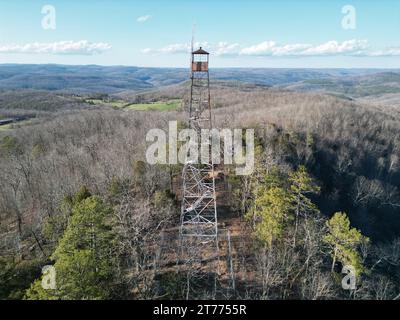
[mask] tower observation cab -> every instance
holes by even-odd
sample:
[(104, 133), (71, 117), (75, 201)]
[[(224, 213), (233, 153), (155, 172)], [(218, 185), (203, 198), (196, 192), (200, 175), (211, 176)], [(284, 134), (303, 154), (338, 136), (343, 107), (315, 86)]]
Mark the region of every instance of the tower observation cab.
[(201, 128), (207, 128), (211, 129), (211, 114), (210, 91), (209, 68), (209, 58), (210, 54), (201, 47), (197, 50), (191, 52), (191, 66), (190, 70), (191, 86), (189, 106), (189, 117), (190, 127), (198, 132), (199, 136)]
[(198, 50), (192, 52), (192, 72), (208, 72), (209, 58), (209, 53), (204, 50), (203, 50), (201, 46)]

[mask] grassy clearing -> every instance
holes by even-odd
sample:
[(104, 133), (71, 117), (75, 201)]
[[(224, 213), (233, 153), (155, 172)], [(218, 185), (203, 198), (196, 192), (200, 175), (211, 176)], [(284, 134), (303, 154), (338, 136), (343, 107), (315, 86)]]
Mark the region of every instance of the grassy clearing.
[(106, 101), (99, 99), (85, 99), (86, 103), (88, 103), (92, 105), (96, 105), (105, 106), (103, 105), (111, 106), (117, 108), (122, 108), (128, 104), (128, 102), (123, 100), (120, 100)]
[(26, 120), (25, 120), (17, 122), (7, 124), (3, 125), (0, 126), (0, 131), (4, 131), (16, 129), (21, 126), (26, 125), (31, 123), (33, 121), (30, 119)]
[(150, 110), (163, 111), (176, 110), (180, 105), (182, 100), (178, 99), (171, 100), (165, 101), (160, 101), (149, 103), (137, 103), (131, 104), (124, 100), (116, 100), (108, 102), (100, 99), (86, 99), (86, 102), (93, 105), (101, 106), (105, 106), (105, 105), (117, 108), (128, 110), (146, 111)]
[(177, 99), (178, 100), (162, 101), (152, 103), (136, 104), (132, 104), (125, 107), (125, 109), (130, 110), (145, 111), (149, 110), (166, 111), (175, 110), (180, 106), (181, 102), (181, 100)]
[(13, 124), (11, 123), (12, 124), (8, 124), (2, 125), (0, 127), (0, 131), (4, 131), (9, 130), (13, 128)]
[(126, 106), (127, 104), (127, 102), (122, 100), (118, 101), (113, 101), (109, 103), (112, 107), (118, 108), (122, 108)]
[(85, 99), (86, 103), (98, 105), (96, 104), (105, 104), (105, 102), (103, 100), (99, 99), (86, 99), (86, 101)]

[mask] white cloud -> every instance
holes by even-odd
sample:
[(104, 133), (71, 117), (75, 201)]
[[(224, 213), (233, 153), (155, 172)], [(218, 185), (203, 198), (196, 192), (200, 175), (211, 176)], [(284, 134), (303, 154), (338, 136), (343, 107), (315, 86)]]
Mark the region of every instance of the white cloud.
[(400, 56), (400, 48), (388, 48), (390, 49), (379, 50), (368, 53), (368, 56), (373, 57), (385, 57), (396, 56)]
[(232, 44), (225, 42), (219, 42), (216, 47), (215, 50), (215, 55), (219, 56), (223, 56), (236, 55), (237, 53), (238, 48), (240, 47), (238, 43), (234, 43)]
[(259, 44), (244, 48), (240, 51), (240, 54), (247, 55), (270, 55), (273, 53), (273, 49), (276, 47), (276, 43), (273, 41), (266, 41)]
[(158, 49), (146, 48), (140, 51), (144, 54), (161, 54), (159, 53), (166, 54), (171, 54), (186, 53), (190, 52), (190, 45), (186, 44), (182, 44), (176, 43), (178, 44), (172, 44)]
[[(158, 49), (146, 48), (140, 51), (144, 54), (183, 54), (190, 53), (191, 48), (191, 44), (187, 43), (177, 43), (175, 44), (171, 44)], [(197, 42), (195, 43), (194, 44), (194, 48), (202, 47), (206, 49), (209, 46), (207, 42)]]
[(364, 40), (357, 40), (353, 39), (340, 43), (336, 41), (329, 41), (319, 45), (303, 44), (299, 43), (295, 44), (279, 45), (273, 41), (266, 41), (256, 45), (244, 48), (240, 52), (241, 55), (266, 56), (310, 56), (333, 55), (361, 55), (368, 47), (368, 41)]
[(140, 51), (144, 54), (148, 54), (153, 52), (153, 49), (149, 48), (145, 48)]
[(310, 48), (310, 46), (306, 44), (286, 44), (288, 45), (279, 46), (275, 45), (275, 46), (271, 48), (271, 51), (272, 55), (277, 56), (284, 56), (297, 55), (301, 53), (302, 51)]
[(190, 45), (186, 44), (182, 44), (176, 43), (178, 44), (172, 44), (164, 47), (158, 50), (158, 52), (163, 53), (171, 54), (184, 53), (190, 52)]
[[(197, 43), (193, 46), (197, 48), (201, 46), (216, 56), (244, 56), (277, 57), (334, 56), (348, 56), (371, 57), (400, 56), (400, 48), (392, 48), (380, 50), (372, 50), (367, 40), (361, 40), (354, 39), (340, 42), (334, 40), (319, 44), (314, 45), (305, 43), (279, 44), (274, 41), (265, 41), (251, 46), (245, 47), (241, 46), (237, 43), (219, 42), (215, 44), (201, 43)], [(176, 43), (157, 49), (146, 48), (141, 50), (143, 54), (181, 54), (190, 52), (190, 44), (180, 43)]]
[(48, 43), (40, 43), (38, 42), (21, 45), (14, 44), (4, 45), (0, 45), (0, 53), (21, 54), (51, 54), (55, 55), (64, 54), (85, 55), (89, 55), (100, 54), (111, 49), (113, 47), (109, 44), (101, 42), (97, 43), (93, 43), (86, 40), (82, 40), (80, 41), (63, 41)]
[(150, 15), (143, 15), (145, 16), (141, 16), (137, 18), (137, 22), (142, 23), (143, 23), (151, 19), (153, 17)]
[(146, 48), (145, 48), (140, 51), (144, 54), (161, 54), (159, 53), (166, 54), (171, 54), (186, 53), (190, 52), (190, 45), (182, 44), (172, 44), (158, 49)]
[(316, 46), (311, 47), (305, 50), (300, 54), (304, 55), (310, 55), (314, 56), (323, 55), (359, 55), (364, 53), (366, 49), (368, 49), (369, 45), (367, 40), (358, 40), (352, 39), (354, 40), (343, 41), (345, 42), (340, 43), (336, 41), (330, 41), (326, 43)]

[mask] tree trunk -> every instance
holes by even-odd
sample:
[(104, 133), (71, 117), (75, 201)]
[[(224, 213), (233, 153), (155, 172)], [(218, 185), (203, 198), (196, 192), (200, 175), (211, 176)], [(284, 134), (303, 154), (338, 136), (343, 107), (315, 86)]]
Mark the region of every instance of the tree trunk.
[(300, 196), (298, 194), (297, 199), (296, 215), (295, 228), (294, 234), (293, 247), (297, 246), (296, 245), (296, 239), (298, 227), (299, 213), (300, 200)]
[(234, 293), (235, 291), (235, 281), (233, 265), (232, 256), (231, 239), (230, 235), (230, 231), (228, 229), (228, 235), (227, 233), (228, 241), (228, 250), (229, 264), (229, 268), (231, 280), (231, 286)]
[(332, 274), (334, 271), (334, 269), (336, 261), (337, 247), (335, 247), (334, 252), (333, 260), (331, 270)]

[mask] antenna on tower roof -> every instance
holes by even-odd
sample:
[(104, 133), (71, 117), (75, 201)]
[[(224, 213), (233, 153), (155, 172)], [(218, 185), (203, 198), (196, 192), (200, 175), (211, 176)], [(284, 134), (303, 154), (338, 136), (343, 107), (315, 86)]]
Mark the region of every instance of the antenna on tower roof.
[(190, 57), (190, 77), (192, 73), (192, 69), (193, 57), (192, 53), (194, 50), (194, 41), (195, 37), (196, 25), (197, 24), (193, 23), (192, 30), (191, 46)]
[(195, 51), (194, 50), (194, 44), (195, 34), (196, 28), (196, 24), (194, 23), (192, 27), (192, 32), (191, 47), (191, 52)]

